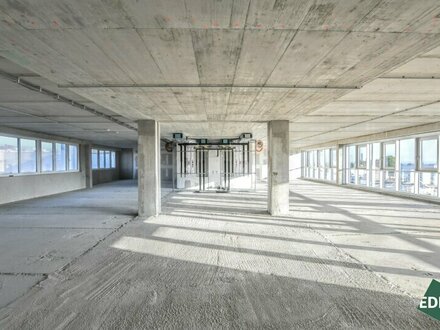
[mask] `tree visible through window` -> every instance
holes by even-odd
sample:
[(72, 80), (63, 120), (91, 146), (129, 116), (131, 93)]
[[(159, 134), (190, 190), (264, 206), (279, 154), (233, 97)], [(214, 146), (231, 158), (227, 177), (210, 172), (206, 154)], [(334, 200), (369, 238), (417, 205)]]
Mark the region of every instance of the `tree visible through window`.
[(394, 142), (392, 143), (384, 143), (384, 168), (390, 169), (394, 169), (395, 167), (395, 144)]

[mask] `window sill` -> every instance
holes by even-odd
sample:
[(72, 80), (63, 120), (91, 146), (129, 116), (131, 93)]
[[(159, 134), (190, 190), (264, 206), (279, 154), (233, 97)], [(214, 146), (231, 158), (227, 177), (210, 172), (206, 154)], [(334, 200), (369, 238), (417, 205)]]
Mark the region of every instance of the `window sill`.
[(33, 176), (46, 175), (61, 174), (65, 174), (80, 173), (79, 169), (75, 171), (63, 171), (43, 172), (23, 173), (4, 174), (0, 174), (0, 178), (16, 177)]

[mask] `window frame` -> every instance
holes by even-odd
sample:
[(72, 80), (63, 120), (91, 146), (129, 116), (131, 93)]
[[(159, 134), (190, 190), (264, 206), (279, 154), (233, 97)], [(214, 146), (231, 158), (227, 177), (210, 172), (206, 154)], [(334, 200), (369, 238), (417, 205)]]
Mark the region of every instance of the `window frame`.
[[(24, 175), (20, 173), (20, 137), (2, 133), (1, 132), (0, 136), (8, 138), (11, 138), (16, 140), (16, 165), (16, 172), (10, 172), (0, 173), (0, 177), (6, 177), (22, 175)], [(27, 175), (29, 174), (24, 174)]]
[[(101, 169), (99, 167), (99, 149), (95, 148), (92, 148), (90, 152), (91, 154), (91, 164), (92, 170), (97, 170)], [(93, 156), (95, 150), (96, 152), (96, 167), (93, 166)]]
[[(368, 148), (367, 144), (361, 144), (356, 146), (356, 168), (359, 169), (365, 169), (367, 168), (368, 158)], [(360, 163), (360, 150), (361, 148), (365, 148), (365, 166), (361, 166)]]
[[(67, 146), (67, 172), (75, 172), (79, 171), (80, 164), (79, 163), (79, 146), (75, 144), (66, 144)], [(71, 147), (75, 147), (76, 151), (76, 167), (75, 169), (71, 169), (70, 167), (71, 157)]]
[[(92, 170), (115, 170), (117, 167), (117, 151), (112, 149), (108, 149), (96, 147), (92, 147), (90, 152), (91, 164)], [(93, 151), (96, 151), (97, 159), (97, 167), (93, 167)], [(112, 156), (114, 153), (114, 165)], [(102, 156), (102, 162), (101, 159), (101, 154)], [(107, 161), (108, 159), (108, 163), (107, 165)]]
[[(419, 171), (418, 170), (418, 161), (419, 157), (418, 153), (420, 149), (418, 146), (419, 143), (418, 138), (412, 137), (405, 137), (400, 139), (399, 140), (399, 164), (397, 164), (397, 168), (399, 172)], [(407, 141), (410, 140), (414, 140), (414, 158), (412, 159), (414, 163), (414, 169), (408, 170), (402, 170), (402, 143), (403, 141)]]
[[(40, 140), (39, 143), (39, 159), (40, 157), (39, 164), (39, 169), (42, 174), (52, 173), (55, 172), (55, 143), (54, 141), (46, 140)], [(51, 155), (51, 160), (52, 166), (50, 171), (43, 170), (43, 146), (42, 148), (43, 143), (46, 143), (51, 144), (52, 148)]]
[[(395, 170), (396, 168), (396, 156), (397, 150), (396, 141), (394, 140), (392, 141), (388, 141), (382, 142), (382, 170)], [(387, 167), (386, 164), (386, 145), (394, 145), (394, 167)]]
[[(371, 142), (370, 145), (371, 145), (370, 150), (370, 170), (377, 171), (379, 171), (383, 169), (384, 159), (384, 152), (383, 143), (381, 142)], [(375, 145), (378, 145), (379, 152), (378, 150), (379, 157), (378, 159), (379, 161), (379, 165), (380, 166), (376, 167), (375, 159), (376, 161), (375, 154)]]
[[(73, 173), (81, 171), (81, 163), (80, 144), (58, 140), (53, 140), (32, 136), (9, 134), (0, 132), (0, 136), (15, 139), (17, 140), (17, 172), (0, 173), (0, 177), (28, 176), (31, 175), (41, 175), (65, 173)], [(21, 164), (21, 140), (31, 140), (35, 142), (36, 165), (35, 163), (36, 170), (33, 172), (23, 172)], [(56, 144), (64, 144), (66, 147), (66, 153), (65, 158), (66, 166), (66, 170), (56, 170)], [(52, 170), (49, 171), (43, 170), (43, 157), (42, 144), (45, 143), (52, 144)], [(77, 169), (73, 170), (69, 170), (69, 146), (76, 146), (77, 150)]]
[[(425, 172), (438, 172), (439, 166), (439, 137), (435, 135), (431, 135), (431, 136), (420, 137), (418, 138), (418, 142), (416, 142), (416, 163), (417, 161), (416, 167), (418, 171)], [(423, 141), (427, 141), (425, 140), (436, 140), (437, 144), (437, 148), (436, 167), (434, 168), (424, 168), (422, 165), (423, 150), (422, 145)]]
[[(356, 145), (350, 144), (346, 146), (346, 167), (348, 170), (352, 170), (356, 169), (357, 163), (357, 150)], [(351, 152), (351, 148), (354, 148), (354, 165), (352, 168), (351, 165), (350, 158)]]
[(104, 150), (105, 169), (111, 169), (111, 151), (106, 149), (107, 150)]
[(116, 161), (117, 163), (116, 155), (116, 151), (112, 150), (110, 152), (110, 158), (111, 164), (110, 168), (112, 169), (116, 169)]
[[(331, 149), (329, 148), (325, 148), (327, 149), (323, 149), (324, 154), (323, 161), (324, 161), (323, 168), (331, 168)], [(327, 167), (326, 156), (328, 156), (328, 165)]]
[[(22, 137), (18, 138), (18, 174), (25, 174), (29, 175), (30, 174), (34, 174), (38, 173), (38, 159), (39, 155), (38, 148), (38, 140), (34, 138), (27, 138)], [(34, 142), (35, 154), (35, 170), (33, 171), (23, 171), (22, 168), (23, 167), (22, 160), (23, 157), (22, 152), (22, 140), (32, 141)]]
[[(68, 145), (67, 143), (59, 142), (55, 142), (55, 166), (54, 171), (55, 173), (59, 173), (68, 172), (68, 162), (67, 164), (68, 158)], [(61, 145), (60, 146), (64, 145), (64, 169), (59, 170), (57, 166), (57, 145)]]
[(330, 148), (330, 168), (337, 168), (337, 148)]

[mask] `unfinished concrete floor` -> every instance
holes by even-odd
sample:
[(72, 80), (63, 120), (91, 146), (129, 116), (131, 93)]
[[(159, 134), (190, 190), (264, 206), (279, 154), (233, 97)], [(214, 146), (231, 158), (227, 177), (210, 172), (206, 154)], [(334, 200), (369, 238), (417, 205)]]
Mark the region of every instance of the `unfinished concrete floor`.
[[(81, 328), (306, 328), (440, 328), (440, 323), (417, 311), (416, 307), (431, 278), (440, 278), (440, 206), (303, 181), (296, 181), (291, 188), (291, 216), (271, 217), (266, 214), (266, 192), (221, 194), (184, 192), (170, 194), (163, 206), (163, 214), (154, 218), (134, 220), (118, 230), (63, 269), (54, 272), (23, 296), (0, 311), (0, 328), (24, 329)], [(118, 197), (115, 193), (114, 210), (120, 213)]]
[(0, 207), (0, 307), (4, 307), (37, 283), (46, 278), (49, 274), (61, 269), (88, 250), (123, 224), (132, 219), (137, 213), (137, 190), (134, 181), (120, 181), (116, 183), (100, 185), (91, 190), (84, 190), (9, 204)]

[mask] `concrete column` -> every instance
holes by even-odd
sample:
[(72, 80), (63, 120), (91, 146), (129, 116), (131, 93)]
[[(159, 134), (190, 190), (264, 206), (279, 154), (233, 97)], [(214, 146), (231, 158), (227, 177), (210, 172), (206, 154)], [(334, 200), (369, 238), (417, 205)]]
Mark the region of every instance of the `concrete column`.
[(285, 120), (277, 120), (268, 123), (268, 209), (271, 215), (283, 215), (289, 213), (289, 121)]
[(138, 210), (139, 216), (154, 216), (159, 214), (161, 210), (160, 164), (160, 132), (159, 123), (153, 120), (140, 120), (138, 123)]
[(84, 172), (85, 182), (85, 186), (88, 190), (89, 189), (93, 187), (93, 176), (92, 167), (91, 152), (92, 146), (89, 144), (83, 144), (85, 145), (81, 145), (82, 149), (82, 157), (81, 168)]
[(336, 164), (336, 184), (341, 185), (345, 183), (344, 176), (345, 178), (344, 169), (344, 158), (345, 160), (344, 153), (344, 146), (342, 145), (337, 144), (336, 147), (336, 159), (337, 157)]

